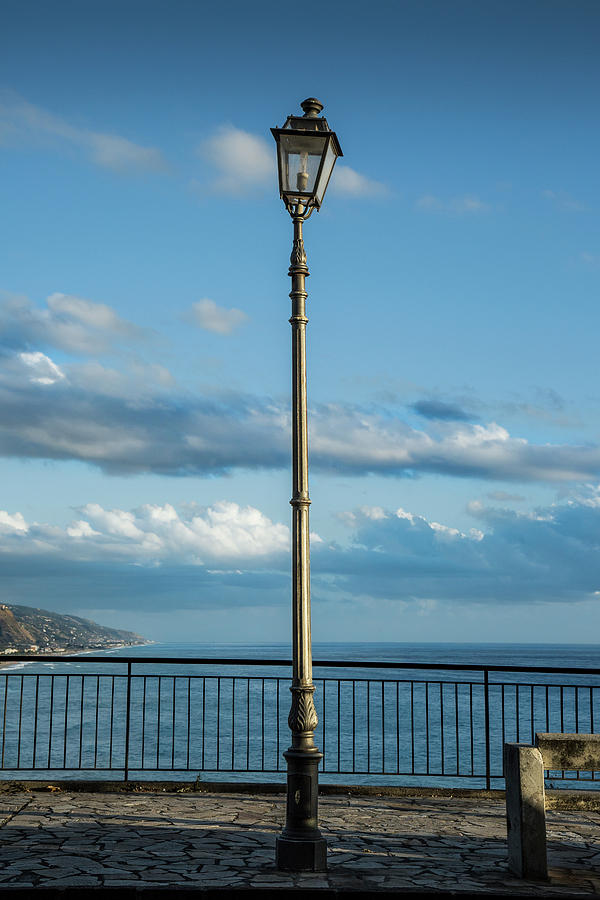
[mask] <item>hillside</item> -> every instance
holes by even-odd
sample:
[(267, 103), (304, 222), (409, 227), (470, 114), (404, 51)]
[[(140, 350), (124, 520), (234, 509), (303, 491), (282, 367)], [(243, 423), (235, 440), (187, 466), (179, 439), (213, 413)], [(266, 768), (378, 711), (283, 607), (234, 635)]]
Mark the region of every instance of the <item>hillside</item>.
[(116, 645), (146, 643), (144, 638), (132, 632), (105, 627), (90, 620), (25, 606), (0, 604), (0, 653), (47, 652), (66, 650), (70, 651), (94, 649), (106, 649)]

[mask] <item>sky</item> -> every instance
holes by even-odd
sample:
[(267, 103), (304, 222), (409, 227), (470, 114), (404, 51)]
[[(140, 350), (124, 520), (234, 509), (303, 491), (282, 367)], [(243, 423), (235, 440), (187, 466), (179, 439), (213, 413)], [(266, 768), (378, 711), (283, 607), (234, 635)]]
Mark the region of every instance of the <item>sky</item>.
[(291, 221), (279, 197), (271, 127), (282, 125), (306, 97), (318, 96), (343, 148), (321, 210), (306, 223), (312, 576), (313, 640), (600, 642), (600, 387), (597, 377), (600, 269), (600, 121), (598, 113), (600, 6), (590, 0), (408, 0), (288, 4), (173, 0), (4, 0), (0, 33), (0, 582), (3, 600), (83, 616), (161, 641), (285, 642), (290, 640), (290, 284)]

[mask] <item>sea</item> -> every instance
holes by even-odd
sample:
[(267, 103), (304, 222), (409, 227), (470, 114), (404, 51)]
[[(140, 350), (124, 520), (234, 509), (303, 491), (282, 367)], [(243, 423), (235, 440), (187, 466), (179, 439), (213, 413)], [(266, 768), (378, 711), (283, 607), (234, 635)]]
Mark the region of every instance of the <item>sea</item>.
[[(270, 660), (285, 661), (291, 658), (289, 643), (155, 643), (92, 652), (106, 662), (81, 657), (47, 661), (10, 662), (0, 670), (1, 764), (3, 778), (240, 781), (280, 781), (285, 778), (284, 750), (288, 747), (289, 665), (268, 665)], [(502, 748), (505, 741), (531, 741), (536, 731), (600, 732), (600, 644), (570, 644), (314, 642), (313, 647), (315, 703), (319, 719), (315, 740), (323, 755), (320, 780), (332, 783), (464, 787), (502, 787)], [(551, 786), (592, 787), (600, 783), (600, 773), (547, 773)], [(568, 671), (557, 673), (540, 671), (559, 667)], [(126, 659), (131, 661), (131, 678), (128, 683)]]
[[(367, 661), (463, 665), (538, 666), (546, 667), (600, 668), (600, 644), (468, 643), (354, 642), (313, 642), (313, 660)], [(290, 643), (209, 643), (173, 642), (169, 643), (153, 643), (142, 646), (120, 648), (116, 650), (106, 651), (106, 655), (173, 657), (179, 659), (194, 658), (241, 658), (250, 660), (263, 659), (291, 659)]]

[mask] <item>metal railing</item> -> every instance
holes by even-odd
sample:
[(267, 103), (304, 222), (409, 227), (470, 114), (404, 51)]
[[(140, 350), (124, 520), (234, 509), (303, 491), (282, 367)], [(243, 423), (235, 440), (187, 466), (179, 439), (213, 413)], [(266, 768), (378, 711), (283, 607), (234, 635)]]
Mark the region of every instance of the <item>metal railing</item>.
[[(130, 779), (227, 774), (234, 777), (273, 776), (286, 770), (282, 754), (289, 744), (289, 660), (177, 659), (142, 657), (26, 657), (11, 657), (31, 665), (0, 672), (0, 770), (8, 777), (105, 777)], [(319, 720), (316, 742), (325, 755), (321, 767), (323, 781), (487, 787), (503, 787), (502, 748), (505, 741), (532, 741), (536, 731), (593, 732), (600, 719), (600, 669), (584, 669), (332, 661), (315, 661), (316, 704)], [(549, 773), (556, 786), (572, 784), (574, 778), (593, 788), (597, 773)]]

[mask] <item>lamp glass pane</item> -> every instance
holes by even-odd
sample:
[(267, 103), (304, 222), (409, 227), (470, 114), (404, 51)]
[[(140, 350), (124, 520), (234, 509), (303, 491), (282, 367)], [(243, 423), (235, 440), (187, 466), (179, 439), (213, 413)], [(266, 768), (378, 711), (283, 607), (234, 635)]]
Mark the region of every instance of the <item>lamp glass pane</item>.
[(329, 140), (320, 177), (315, 191), (317, 203), (321, 204), (335, 163), (337, 158), (337, 154), (333, 140)]
[(282, 192), (293, 194), (297, 192), (313, 194), (322, 154), (325, 147), (326, 137), (312, 133), (306, 136), (280, 134), (279, 142), (279, 151), (281, 155)]

